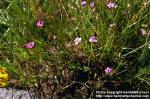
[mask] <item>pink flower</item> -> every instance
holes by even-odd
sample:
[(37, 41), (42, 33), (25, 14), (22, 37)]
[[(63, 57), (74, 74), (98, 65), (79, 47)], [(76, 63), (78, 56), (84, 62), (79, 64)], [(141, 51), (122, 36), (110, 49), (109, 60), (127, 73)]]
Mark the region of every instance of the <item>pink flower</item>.
[(97, 42), (97, 39), (95, 35), (94, 35), (89, 38), (89, 42), (93, 43)]
[(147, 33), (144, 29), (140, 29), (140, 32), (142, 36), (146, 35)]
[(117, 8), (117, 5), (114, 3), (113, 2), (109, 2), (107, 5), (108, 8), (110, 9)]
[(94, 7), (95, 5), (94, 1), (93, 0), (90, 4), (90, 7)]
[(77, 45), (81, 42), (82, 38), (81, 37), (77, 37), (76, 39), (75, 37), (74, 44)]
[(105, 73), (108, 74), (112, 72), (112, 68), (110, 67), (106, 67), (105, 69)]
[(43, 27), (44, 25), (44, 21), (40, 20), (36, 23), (37, 27)]
[(86, 6), (86, 1), (84, 0), (82, 0), (81, 4), (83, 7)]
[(34, 47), (35, 46), (35, 42), (34, 41), (24, 44), (24, 46), (25, 48), (30, 49)]

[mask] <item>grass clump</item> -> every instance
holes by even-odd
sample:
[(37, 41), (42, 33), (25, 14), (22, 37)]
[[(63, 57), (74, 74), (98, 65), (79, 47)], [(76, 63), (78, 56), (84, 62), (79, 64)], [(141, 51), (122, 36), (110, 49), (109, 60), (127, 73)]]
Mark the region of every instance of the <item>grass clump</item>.
[[(60, 96), (63, 94), (68, 94), (64, 97), (75, 97), (80, 96), (93, 97), (94, 94), (89, 94), (88, 91), (92, 93), (96, 90), (150, 90), (150, 84), (149, 74), (150, 62), (149, 60), (150, 56), (150, 23), (149, 19), (150, 15), (150, 2), (147, 0), (142, 1), (140, 0), (124, 1), (120, 0), (115, 0), (111, 1), (105, 0), (101, 1), (97, 0), (92, 1), (88, 0), (87, 1), (75, 0), (6, 0), (0, 2), (0, 60), (1, 58), (0, 64), (4, 66), (8, 69), (10, 78), (8, 86), (14, 86), (43, 88), (41, 90), (52, 90)], [(41, 86), (47, 82), (56, 83), (51, 89)], [(40, 96), (47, 97), (45, 93)], [(81, 93), (81, 89), (87, 90)], [(70, 94), (69, 90), (74, 90)], [(54, 93), (50, 94), (54, 96)]]

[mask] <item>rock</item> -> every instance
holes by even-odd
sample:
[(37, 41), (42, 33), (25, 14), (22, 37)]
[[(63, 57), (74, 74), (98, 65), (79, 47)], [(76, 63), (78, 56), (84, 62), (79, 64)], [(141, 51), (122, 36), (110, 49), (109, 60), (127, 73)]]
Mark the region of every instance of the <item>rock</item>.
[(8, 89), (4, 88), (0, 88), (0, 99), (33, 99), (33, 96), (32, 98), (29, 92), (25, 90), (21, 90), (9, 88)]

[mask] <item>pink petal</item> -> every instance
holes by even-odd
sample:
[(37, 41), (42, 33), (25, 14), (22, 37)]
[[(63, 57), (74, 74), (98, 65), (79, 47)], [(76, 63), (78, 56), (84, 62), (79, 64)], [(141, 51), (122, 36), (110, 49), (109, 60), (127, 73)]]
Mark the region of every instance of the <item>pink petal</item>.
[(44, 21), (40, 20), (39, 20), (36, 25), (38, 26), (36, 27), (43, 27), (44, 25)]
[(116, 8), (117, 6), (115, 3), (111, 2), (110, 1), (107, 5), (108, 8), (113, 9), (111, 8)]
[(86, 5), (86, 1), (83, 0), (81, 3), (82, 6), (85, 6)]
[(90, 3), (90, 7), (94, 7), (95, 5), (94, 1)]
[(108, 74), (112, 72), (112, 68), (110, 67), (106, 67), (105, 69), (105, 73)]
[(92, 36), (89, 38), (89, 42), (93, 43), (96, 42), (97, 42), (96, 36)]
[(23, 46), (26, 48), (30, 49), (34, 47), (35, 46), (35, 42), (31, 42), (27, 43)]

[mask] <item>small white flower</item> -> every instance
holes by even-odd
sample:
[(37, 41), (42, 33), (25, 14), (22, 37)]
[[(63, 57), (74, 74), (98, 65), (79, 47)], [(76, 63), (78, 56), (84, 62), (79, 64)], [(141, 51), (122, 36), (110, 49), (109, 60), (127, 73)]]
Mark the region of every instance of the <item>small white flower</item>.
[(82, 38), (81, 37), (77, 37), (76, 39), (75, 37), (74, 44), (77, 45), (81, 42)]
[(129, 4), (127, 4), (127, 7), (131, 7), (131, 5)]
[(142, 36), (146, 35), (147, 33), (144, 29), (140, 29), (140, 32)]
[(150, 43), (148, 46), (149, 50), (150, 48)]
[(109, 24), (109, 27), (113, 27), (117, 24), (115, 23), (111, 23), (113, 24)]

